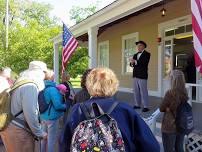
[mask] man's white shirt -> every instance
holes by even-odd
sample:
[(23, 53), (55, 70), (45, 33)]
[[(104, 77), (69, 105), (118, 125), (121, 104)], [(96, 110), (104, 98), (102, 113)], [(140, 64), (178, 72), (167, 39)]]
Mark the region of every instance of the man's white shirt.
[(140, 53), (138, 53), (137, 58), (138, 61), (140, 57), (144, 51), (144, 50)]
[[(144, 51), (144, 49), (142, 52), (137, 54), (137, 59), (138, 61), (140, 57)], [(135, 65), (137, 65), (137, 61), (135, 61)]]

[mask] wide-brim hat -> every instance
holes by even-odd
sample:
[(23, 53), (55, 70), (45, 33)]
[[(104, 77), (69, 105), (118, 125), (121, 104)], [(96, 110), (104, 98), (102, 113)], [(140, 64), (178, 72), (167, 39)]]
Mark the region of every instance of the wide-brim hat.
[(29, 69), (27, 69), (31, 71), (34, 70), (40, 70), (44, 72), (47, 72), (48, 71), (46, 63), (45, 63), (41, 61), (33, 61), (29, 63)]
[(134, 43), (137, 44), (135, 45), (141, 44), (145, 46), (146, 49), (147, 45), (144, 41), (139, 41)]
[(20, 73), (19, 77), (17, 81), (20, 81), (25, 79), (26, 80), (32, 80), (36, 85), (37, 83), (38, 88), (40, 91), (44, 89), (44, 83), (45, 73), (43, 73), (48, 71), (47, 66), (44, 62), (40, 61), (33, 61), (29, 63), (29, 68), (26, 70)]

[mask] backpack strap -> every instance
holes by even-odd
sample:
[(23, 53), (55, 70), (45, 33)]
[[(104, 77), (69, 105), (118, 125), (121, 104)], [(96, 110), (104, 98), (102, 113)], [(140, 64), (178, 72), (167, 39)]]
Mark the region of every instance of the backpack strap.
[(118, 102), (114, 102), (113, 104), (108, 111), (107, 114), (111, 114), (116, 107), (117, 107), (119, 103)]
[(92, 118), (89, 111), (88, 110), (84, 103), (80, 103), (80, 108), (84, 115), (86, 119), (91, 119)]
[(97, 116), (104, 115), (104, 112), (100, 106), (96, 103), (92, 103), (91, 106), (91, 117), (94, 118)]
[[(23, 80), (21, 81), (20, 81), (14, 84), (9, 91), (10, 92), (14, 91), (14, 90), (23, 85), (29, 83), (34, 83), (37, 87), (36, 83), (32, 82), (34, 81), (28, 80)], [(15, 118), (19, 116), (19, 115), (23, 113), (23, 110), (20, 111), (14, 115), (12, 116)]]
[(15, 118), (19, 116), (19, 115), (23, 113), (23, 110), (22, 110), (13, 116), (15, 117)]
[(23, 80), (21, 81), (20, 81), (14, 84), (12, 88), (11, 86), (10, 92), (25, 84), (30, 83), (34, 83), (35, 85), (37, 84), (33, 81), (29, 80)]

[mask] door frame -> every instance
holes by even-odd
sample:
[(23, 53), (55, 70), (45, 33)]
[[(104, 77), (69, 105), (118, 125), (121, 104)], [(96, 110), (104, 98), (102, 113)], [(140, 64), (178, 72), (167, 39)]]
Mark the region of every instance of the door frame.
[[(177, 27), (179, 27), (185, 25), (192, 24), (192, 20), (191, 15), (187, 15), (187, 16), (180, 17), (175, 19), (160, 23), (159, 25), (158, 23), (158, 37), (161, 38), (161, 41), (159, 45), (158, 46), (158, 95), (161, 97), (165, 96), (164, 95), (164, 86), (163, 88), (164, 82), (163, 84), (164, 78), (163, 72), (164, 68), (164, 42), (166, 38), (165, 38), (164, 34), (166, 29)], [(199, 77), (197, 73), (196, 80), (197, 80), (196, 83), (198, 83)], [(174, 35), (173, 38), (175, 37)], [(173, 54), (173, 51), (172, 52)]]

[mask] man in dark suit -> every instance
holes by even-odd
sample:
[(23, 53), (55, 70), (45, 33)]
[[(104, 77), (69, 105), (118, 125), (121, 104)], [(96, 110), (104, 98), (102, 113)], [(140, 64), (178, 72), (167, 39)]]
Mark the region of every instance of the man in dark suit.
[(134, 96), (135, 104), (134, 109), (140, 109), (141, 107), (141, 101), (143, 106), (142, 112), (146, 112), (149, 111), (149, 106), (148, 91), (147, 87), (148, 71), (148, 66), (150, 59), (150, 53), (145, 50), (145, 49), (147, 46), (147, 44), (143, 41), (138, 41), (136, 43), (138, 51), (133, 57), (130, 61), (130, 66), (133, 67), (134, 88)]

